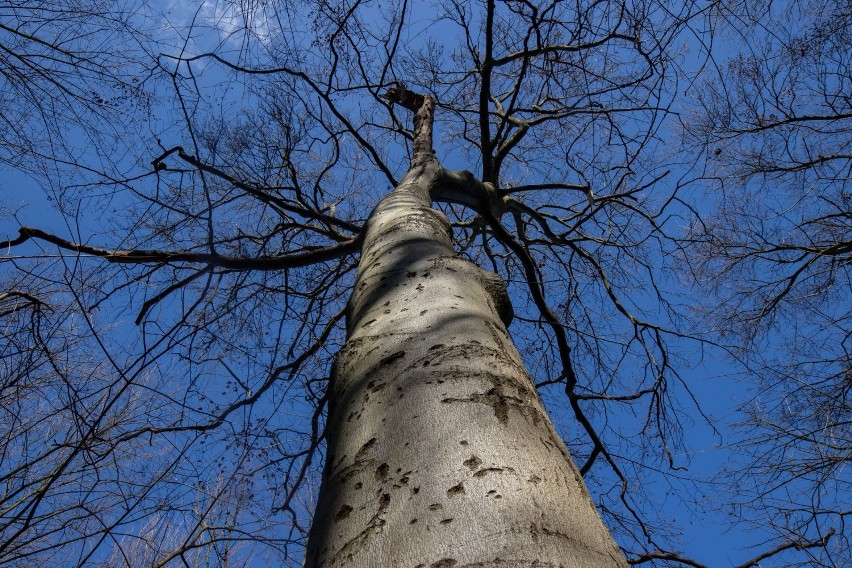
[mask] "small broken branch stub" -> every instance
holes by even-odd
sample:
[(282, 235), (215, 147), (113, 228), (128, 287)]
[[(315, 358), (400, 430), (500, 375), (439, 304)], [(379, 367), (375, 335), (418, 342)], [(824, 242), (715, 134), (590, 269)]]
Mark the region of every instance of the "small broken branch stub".
[(392, 103), (400, 105), (416, 113), (422, 106), (425, 100), (425, 96), (406, 89), (404, 85), (398, 83), (396, 86), (389, 88), (383, 97)]

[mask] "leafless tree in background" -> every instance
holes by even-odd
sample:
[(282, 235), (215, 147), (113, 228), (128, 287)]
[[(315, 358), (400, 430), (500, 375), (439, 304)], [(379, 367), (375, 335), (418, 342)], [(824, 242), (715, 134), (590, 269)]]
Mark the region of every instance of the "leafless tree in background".
[(695, 249), (687, 255), (703, 285), (711, 284), (716, 294), (708, 298), (704, 321), (713, 321), (717, 336), (734, 346), (736, 356), (747, 365), (746, 378), (756, 381), (753, 396), (743, 402), (737, 461), (732, 468), (738, 514), (772, 528), (783, 538), (831, 541), (833, 545), (812, 550), (802, 565), (840, 566), (850, 554), (848, 494), (852, 488), (849, 466), (852, 458), (852, 365), (852, 303), (850, 261), (852, 257), (852, 97), (852, 6), (847, 2), (813, 5), (797, 2), (735, 3), (722, 9), (727, 33), (741, 49), (719, 56), (718, 74), (701, 85), (698, 110), (690, 115), (687, 134), (704, 152), (704, 173), (714, 197), (715, 211), (694, 228)]
[(143, 85), (149, 77), (140, 63), (145, 57), (150, 38), (144, 3), (136, 2), (39, 0), (31, 2), (5, 2), (0, 5), (0, 117), (0, 163), (42, 175), (42, 179), (53, 179), (62, 163), (72, 162), (88, 150), (110, 147), (114, 152), (129, 120), (144, 119), (150, 93)]

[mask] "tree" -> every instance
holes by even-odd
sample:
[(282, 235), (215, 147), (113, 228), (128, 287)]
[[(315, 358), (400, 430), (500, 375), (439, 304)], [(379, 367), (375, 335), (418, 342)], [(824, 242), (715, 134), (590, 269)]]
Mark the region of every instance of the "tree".
[[(34, 388), (29, 398), (4, 387), (4, 435), (26, 451), (20, 461), (3, 459), (2, 562), (56, 564), (200, 564), (208, 559), (239, 566), (258, 558), (289, 564), (329, 562), (373, 551), (382, 537), (419, 529), (428, 536), (491, 526), (468, 520), (479, 512), (499, 528), (513, 555), (532, 557), (567, 541), (565, 531), (586, 530), (572, 547), (623, 563), (585, 497), (582, 476), (602, 517), (631, 563), (696, 563), (676, 554), (668, 520), (658, 513), (643, 481), (664, 463), (673, 472), (684, 466), (682, 426), (695, 414), (675, 349), (686, 336), (666, 272), (679, 258), (678, 229), (693, 216), (671, 175), (670, 110), (686, 72), (679, 47), (706, 12), (690, 2), (452, 2), (430, 9), (405, 3), (317, 0), (311, 4), (206, 2), (174, 36), (159, 31), (160, 54), (127, 65), (156, 95), (113, 122), (132, 125), (125, 153), (108, 145), (80, 153), (52, 176), (69, 228), (21, 226), (6, 242), (11, 291), (40, 298), (50, 319), (40, 370), (10, 360)], [(422, 548), (401, 552), (427, 565), (511, 558), (478, 535), (483, 550), (449, 551), (423, 536)], [(530, 520), (567, 502), (585, 511), (579, 524), (560, 515)], [(572, 468), (543, 411), (544, 404), (579, 467)], [(557, 499), (548, 486), (554, 479), (567, 479), (567, 493)], [(34, 337), (22, 318), (9, 327), (22, 337)], [(511, 312), (517, 355), (504, 333)], [(690, 478), (670, 476), (666, 482), (692, 488)], [(536, 497), (521, 504), (514, 488)], [(406, 245), (405, 234), (422, 239), (421, 246)], [(399, 201), (411, 204), (406, 216), (398, 215)], [(422, 113), (411, 132), (409, 111)], [(539, 462), (553, 474), (529, 472)], [(433, 117), (439, 143), (429, 141)], [(483, 431), (501, 441), (488, 447)], [(782, 552), (803, 543), (784, 540)], [(382, 235), (385, 221), (400, 226)], [(481, 435), (461, 438), (461, 427)]]
[(138, 62), (147, 54), (148, 31), (142, 22), (145, 7), (135, 2), (118, 3), (105, 0), (82, 2), (55, 0), (40, 0), (32, 2), (10, 2), (0, 5), (0, 102), (3, 107), (0, 140), (0, 164), (31, 172), (41, 172), (46, 180), (64, 163), (72, 162), (82, 153), (81, 146), (118, 149), (115, 145), (131, 108), (142, 110), (149, 102), (149, 92), (143, 85), (147, 77)]
[(511, 565), (539, 563), (608, 566), (627, 566), (598, 516), (579, 474), (545, 412), (506, 331), (513, 310), (501, 278), (460, 257), (453, 251), (449, 221), (431, 207), (432, 200), (468, 203), (500, 230), (496, 214), (503, 205), (493, 186), (478, 181), (468, 172), (449, 172), (441, 168), (432, 150), (433, 98), (397, 88), (389, 92), (389, 99), (416, 112), (411, 168), (395, 190), (381, 200), (366, 223), (358, 275), (347, 309), (347, 342), (337, 356), (329, 387), (326, 466), (308, 546), (306, 566), (327, 566), (408, 564), (446, 566), (478, 564)]
[(772, 529), (785, 538), (833, 543), (813, 549), (805, 565), (835, 566), (850, 555), (846, 497), (852, 487), (849, 471), (852, 445), (850, 393), (850, 301), (852, 246), (852, 195), (849, 183), (852, 160), (852, 106), (848, 95), (852, 81), (852, 12), (848, 3), (819, 5), (792, 3), (724, 4), (723, 9), (729, 32), (743, 48), (718, 64), (718, 75), (703, 82), (697, 109), (689, 116), (688, 137), (702, 151), (701, 173), (718, 197), (716, 208), (693, 230), (694, 252), (688, 256), (699, 280), (716, 290), (702, 314), (703, 321), (715, 321), (716, 339), (730, 344), (733, 353), (745, 366), (745, 376), (755, 384), (754, 394), (743, 403), (739, 452), (745, 458), (733, 466), (735, 498), (742, 516), (769, 516)]

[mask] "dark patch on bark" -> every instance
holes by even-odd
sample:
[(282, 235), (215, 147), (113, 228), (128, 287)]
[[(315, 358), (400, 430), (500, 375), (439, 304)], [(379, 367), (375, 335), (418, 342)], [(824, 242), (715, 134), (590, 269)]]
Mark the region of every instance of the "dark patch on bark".
[(448, 489), (446, 493), (448, 497), (453, 497), (457, 495), (464, 494), (465, 490), (462, 482)]
[(439, 524), (443, 525), (447, 525), (453, 522), (454, 519), (452, 518), (449, 518), (445, 519), (441, 519), (443, 520), (439, 521)]
[(485, 404), (492, 407), (495, 417), (503, 424), (508, 423), (508, 411), (510, 404), (518, 406), (523, 402), (516, 397), (510, 397), (504, 394), (502, 387), (498, 385), (490, 389), (484, 393), (473, 393), (467, 398), (455, 398), (449, 397), (441, 400), (442, 403), (469, 402)]
[(376, 442), (378, 440), (374, 437), (373, 437), (361, 446), (361, 447), (355, 455), (355, 460), (358, 461), (364, 459), (369, 451)]
[(338, 352), (334, 359), (331, 376), (334, 377), (337, 373), (342, 371), (343, 367), (347, 364), (350, 358), (357, 355), (360, 350), (366, 342), (366, 338), (357, 338), (355, 339), (349, 339)]
[(348, 504), (344, 504), (340, 509), (336, 515), (334, 520), (337, 522), (342, 520), (348, 518), (349, 514), (353, 511), (353, 507), (349, 506)]
[(494, 414), (501, 423), (506, 424), (508, 421), (508, 407), (507, 398), (503, 392), (502, 387), (498, 385), (485, 393), (488, 398), (494, 410)]
[[(381, 532), (382, 528), (387, 522), (383, 517), (389, 506), (391, 498), (389, 494), (382, 494), (379, 502), (379, 506), (377, 511), (370, 520), (365, 528), (357, 535), (351, 539), (349, 539), (333, 557), (331, 564), (339, 563), (342, 558), (352, 558), (355, 549), (362, 548), (371, 535)], [(316, 562), (315, 565), (319, 565), (323, 562)]]
[(443, 509), (443, 506), (439, 503), (434, 503), (429, 506), (429, 510), (434, 511)]
[(463, 462), (464, 465), (472, 471), (479, 467), (483, 462), (475, 455), (471, 455), (471, 457)]
[(540, 483), (542, 480), (541, 478), (534, 474), (533, 473), (528, 480), (529, 483), (536, 484)]
[(387, 463), (382, 463), (376, 470), (375, 477), (377, 480), (384, 481), (387, 479), (389, 472), (389, 467)]
[(381, 365), (387, 365), (392, 363), (395, 361), (404, 357), (405, 353), (404, 351), (399, 351), (388, 356), (382, 359), (379, 363)]
[(345, 482), (362, 471), (367, 466), (371, 464), (373, 460), (367, 459), (359, 460), (333, 474), (333, 477), (340, 483)]
[(502, 473), (506, 472), (509, 473), (513, 473), (516, 471), (510, 467), (503, 468), (495, 467), (491, 467), (489, 468), (484, 468), (477, 471), (473, 474), (473, 477), (478, 478), (483, 477), (489, 474), (494, 473)]
[[(409, 483), (410, 478), (409, 475), (413, 472), (410, 470), (401, 475), (403, 476), (398, 478), (397, 482), (391, 486), (395, 489), (400, 489), (405, 486)], [(397, 474), (401, 473), (401, 469), (397, 469)]]
[[(451, 373), (457, 368), (462, 370), (470, 377), (465, 361), (474, 360), (494, 361), (493, 369), (506, 369), (499, 373), (488, 373), (489, 379), (492, 383), (510, 383), (519, 391), (532, 392), (525, 369), (514, 359), (507, 354), (502, 346), (502, 342), (493, 347), (482, 344), (475, 340), (470, 340), (465, 343), (452, 345), (438, 344), (429, 349), (432, 366), (443, 364), (442, 370)], [(418, 364), (420, 360), (413, 362), (412, 367)]]
[[(442, 399), (442, 403), (465, 402), (471, 402), (485, 404), (492, 407), (496, 418), (505, 425), (508, 421), (509, 408), (512, 408), (534, 424), (538, 424), (543, 418), (541, 408), (536, 404), (537, 396), (531, 388), (528, 379), (521, 383), (517, 377), (510, 373), (502, 374), (490, 372), (469, 372), (463, 377), (467, 379), (486, 378), (494, 387), (483, 393), (473, 393), (467, 398), (454, 398), (450, 397)], [(441, 368), (442, 376), (454, 376), (452, 368), (445, 365)], [(442, 350), (437, 358), (442, 358), (446, 354)], [(433, 360), (432, 364), (434, 368), (438, 364)]]
[(452, 558), (444, 558), (432, 564), (431, 564), (429, 568), (452, 568), (456, 566), (458, 562)]

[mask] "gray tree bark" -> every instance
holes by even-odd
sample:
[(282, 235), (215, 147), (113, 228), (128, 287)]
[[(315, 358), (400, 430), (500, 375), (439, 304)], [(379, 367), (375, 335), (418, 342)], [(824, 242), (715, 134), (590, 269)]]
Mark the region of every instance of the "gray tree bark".
[(447, 217), (431, 207), (432, 202), (460, 192), (466, 179), (473, 195), (483, 187), (471, 177), (443, 171), (431, 150), (431, 100), (422, 97), (396, 102), (415, 110), (415, 150), (411, 168), (400, 184), (376, 206), (367, 223), (357, 281), (349, 303), (348, 340), (337, 356), (330, 381), (326, 464), (305, 561), (306, 567), (372, 567), (441, 568), (473, 566), (623, 567), (627, 564), (600, 518), (562, 440), (555, 431), (508, 334), (511, 307), (501, 279), (454, 254)]

